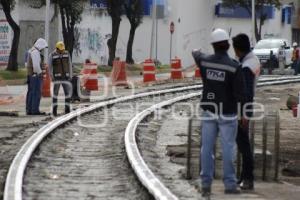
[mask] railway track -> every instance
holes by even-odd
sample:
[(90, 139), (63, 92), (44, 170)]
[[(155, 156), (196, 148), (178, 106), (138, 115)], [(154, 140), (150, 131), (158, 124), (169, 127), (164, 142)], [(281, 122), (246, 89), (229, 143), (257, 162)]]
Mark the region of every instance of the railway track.
[[(58, 118), (48, 124), (34, 134), (23, 146), (13, 161), (8, 174), (5, 187), (4, 200), (39, 199), (150, 199), (177, 199), (155, 176), (147, 167), (139, 153), (135, 139), (135, 128), (141, 119), (151, 113), (158, 106), (164, 106), (199, 95), (202, 85), (194, 85), (187, 87), (181, 87), (172, 89), (149, 92), (117, 98), (97, 103), (86, 108), (79, 109), (67, 115)], [(267, 85), (283, 84), (296, 82), (300, 82), (300, 77), (284, 77), (280, 78), (264, 78), (260, 84)], [(133, 170), (129, 166), (125, 152), (125, 146), (127, 154)], [(126, 128), (125, 144), (123, 141)], [(142, 111), (143, 115), (137, 114)]]

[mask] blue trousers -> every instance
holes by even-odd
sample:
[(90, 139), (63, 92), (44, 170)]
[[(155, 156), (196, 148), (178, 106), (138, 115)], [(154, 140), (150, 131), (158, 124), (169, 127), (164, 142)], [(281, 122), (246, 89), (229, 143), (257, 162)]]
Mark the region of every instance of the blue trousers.
[(28, 85), (28, 90), (26, 100), (26, 113), (28, 114), (32, 114), (39, 113), (40, 111), (39, 109), (41, 97), (42, 83), (42, 76), (38, 75), (34, 75), (32, 76), (28, 76), (28, 81), (27, 79)]
[(299, 60), (295, 60), (297, 61), (293, 61), (292, 65), (292, 69), (296, 70), (295, 71), (294, 74), (297, 75), (298, 74), (300, 69), (299, 70), (300, 66), (299, 68), (300, 62)]
[(223, 165), (223, 181), (226, 189), (235, 189), (237, 185), (236, 184), (236, 178), (234, 162), (235, 161), (236, 147), (237, 123), (237, 119), (236, 115), (230, 115), (218, 116), (204, 110), (202, 121), (202, 136), (201, 159), (201, 183), (203, 188), (210, 188), (213, 180), (214, 170), (214, 148), (218, 134), (219, 133), (220, 135), (222, 151)]

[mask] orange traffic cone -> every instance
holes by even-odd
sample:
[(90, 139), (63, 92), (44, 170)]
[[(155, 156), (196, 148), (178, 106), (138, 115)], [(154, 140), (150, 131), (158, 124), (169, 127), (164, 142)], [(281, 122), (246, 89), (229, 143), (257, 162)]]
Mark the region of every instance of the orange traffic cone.
[(177, 58), (173, 59), (171, 61), (171, 79), (181, 79), (183, 78), (181, 66), (181, 60)]
[(111, 77), (112, 85), (116, 86), (120, 86), (124, 85), (124, 86), (128, 85), (127, 81), (126, 66), (126, 62), (124, 61), (115, 60), (113, 63), (113, 68), (111, 73)]
[(150, 59), (146, 59), (143, 65), (143, 72), (144, 76), (143, 77), (143, 81), (144, 83), (149, 82), (151, 82), (156, 81), (155, 70), (155, 66), (154, 62)]
[(47, 65), (45, 65), (45, 74), (43, 76), (42, 92), (42, 97), (51, 97), (50, 84), (51, 82), (49, 74), (49, 70)]
[(82, 76), (83, 84), (84, 88), (89, 91), (93, 91), (98, 90), (98, 81), (97, 64), (95, 63), (85, 63), (83, 67), (83, 72), (82, 70), (83, 78)]

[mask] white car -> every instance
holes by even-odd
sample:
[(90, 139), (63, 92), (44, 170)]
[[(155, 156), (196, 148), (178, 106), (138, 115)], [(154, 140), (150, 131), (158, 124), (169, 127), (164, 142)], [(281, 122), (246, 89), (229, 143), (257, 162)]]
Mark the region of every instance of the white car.
[[(273, 39), (263, 39), (258, 42), (255, 46), (253, 50), (254, 54), (258, 57), (263, 67), (269, 59), (270, 57), (270, 52), (273, 51), (273, 53), (276, 57), (277, 59), (282, 58), (283, 61), (285, 66), (290, 66), (292, 63), (292, 54), (293, 50), (290, 45), (287, 39), (275, 39), (271, 38)], [(278, 68), (280, 66), (274, 66), (274, 68)]]

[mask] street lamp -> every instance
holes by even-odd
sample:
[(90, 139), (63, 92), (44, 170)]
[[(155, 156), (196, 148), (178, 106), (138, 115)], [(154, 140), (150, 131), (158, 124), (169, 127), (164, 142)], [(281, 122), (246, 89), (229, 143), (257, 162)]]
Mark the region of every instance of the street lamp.
[[(49, 25), (50, 15), (49, 17), (50, 13), (50, 0), (46, 0), (46, 9), (45, 24), (45, 39), (47, 42), (49, 47), (49, 29), (50, 23)], [(45, 57), (45, 63), (48, 63), (48, 53), (49, 51), (47, 47), (44, 51), (45, 53), (44, 59)]]

